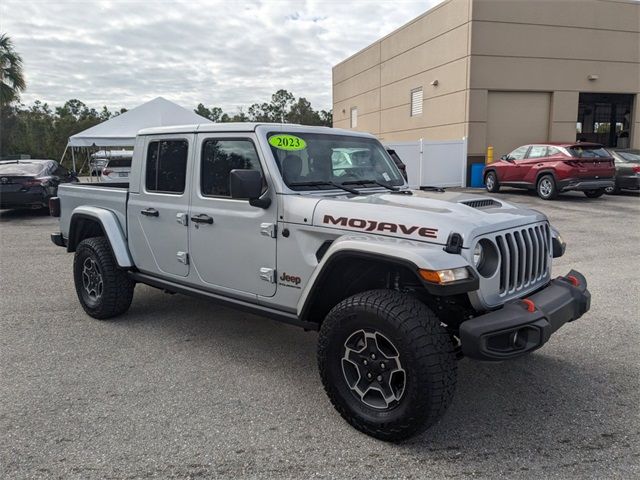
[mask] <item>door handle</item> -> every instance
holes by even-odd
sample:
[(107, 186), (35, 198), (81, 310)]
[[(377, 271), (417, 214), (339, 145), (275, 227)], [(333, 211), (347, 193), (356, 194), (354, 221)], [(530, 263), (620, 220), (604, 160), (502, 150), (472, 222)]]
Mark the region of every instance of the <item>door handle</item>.
[(148, 216), (158, 217), (159, 216), (159, 212), (156, 209), (152, 208), (148, 208), (144, 210), (143, 209), (140, 213), (143, 215)]
[(191, 217), (191, 221), (195, 223), (201, 223), (212, 224), (214, 223), (213, 218), (205, 214), (200, 214)]

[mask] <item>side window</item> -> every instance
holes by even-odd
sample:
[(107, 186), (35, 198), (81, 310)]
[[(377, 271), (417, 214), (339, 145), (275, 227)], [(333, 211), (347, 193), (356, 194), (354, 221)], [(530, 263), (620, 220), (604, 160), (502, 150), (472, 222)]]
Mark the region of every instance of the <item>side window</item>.
[(547, 147), (545, 146), (532, 146), (527, 157), (528, 158), (532, 159), (546, 157), (547, 155)]
[(184, 193), (185, 188), (187, 157), (188, 153), (188, 142), (185, 140), (164, 140), (160, 141), (154, 141), (149, 143), (147, 152), (145, 185), (147, 191), (175, 194), (180, 194)]
[(510, 153), (508, 154), (508, 158), (512, 160), (520, 160), (524, 158), (529, 146), (523, 146), (516, 149)]
[(259, 158), (253, 142), (249, 139), (208, 139), (203, 142), (201, 160), (200, 184), (202, 196), (230, 197), (229, 179), (231, 171), (235, 169), (262, 170), (259, 162)]
[(554, 147), (548, 147), (548, 151), (547, 156), (556, 156), (561, 154), (561, 152), (558, 148)]

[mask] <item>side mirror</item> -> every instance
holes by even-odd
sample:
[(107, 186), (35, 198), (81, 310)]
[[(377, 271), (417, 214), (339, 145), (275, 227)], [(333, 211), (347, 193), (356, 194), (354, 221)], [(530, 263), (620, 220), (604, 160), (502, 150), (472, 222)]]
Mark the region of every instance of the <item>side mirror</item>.
[(251, 206), (263, 208), (268, 208), (271, 203), (271, 199), (267, 197), (261, 198), (263, 186), (263, 180), (261, 172), (254, 170), (233, 169), (230, 173), (230, 190), (231, 198), (238, 199), (248, 199)]
[(508, 161), (508, 155), (503, 155), (499, 158), (504, 161)]

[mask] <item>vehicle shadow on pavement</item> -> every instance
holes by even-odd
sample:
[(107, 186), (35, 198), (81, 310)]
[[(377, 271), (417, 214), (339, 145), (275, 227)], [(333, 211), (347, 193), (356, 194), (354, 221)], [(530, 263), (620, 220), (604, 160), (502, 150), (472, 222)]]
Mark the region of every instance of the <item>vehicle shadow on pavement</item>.
[(49, 213), (48, 209), (43, 208), (41, 209), (12, 209), (0, 210), (0, 222), (6, 222), (14, 220), (30, 219), (34, 218), (45, 217), (49, 217)]
[[(463, 359), (459, 364), (457, 389), (454, 401), (444, 417), (432, 428), (418, 437), (404, 443), (403, 447), (412, 450), (455, 450), (481, 457), (491, 452), (505, 456), (533, 452), (549, 451), (567, 444), (575, 444), (586, 450), (605, 447), (614, 440), (620, 441), (626, 433), (617, 431), (621, 427), (613, 424), (610, 411), (620, 394), (620, 382), (614, 379), (621, 374), (621, 370), (606, 371), (604, 365), (596, 359), (576, 358), (571, 353), (545, 352), (544, 347), (532, 354), (512, 361), (492, 364)], [(629, 384), (628, 388), (631, 395), (634, 386)]]
[[(576, 444), (580, 448), (591, 449), (623, 437), (616, 426), (608, 423), (612, 416), (604, 413), (611, 409), (611, 398), (616, 396), (622, 381), (613, 379), (621, 374), (620, 370), (607, 371), (597, 358), (575, 357), (576, 353), (555, 350), (552, 344), (523, 358), (501, 363), (482, 363), (464, 359), (459, 362), (457, 391), (453, 403), (440, 421), (421, 435), (392, 447), (419, 457), (436, 458), (463, 453), (480, 460), (491, 452), (507, 456), (522, 451), (533, 452)], [(212, 362), (233, 362), (240, 377), (244, 368), (273, 381), (288, 380), (290, 389), (294, 388), (321, 408), (324, 416), (335, 415), (335, 422), (342, 422), (324, 395), (317, 372), (315, 355), (317, 335), (267, 319), (225, 308), (205, 301), (190, 299), (177, 295), (163, 297), (147, 292), (137, 297), (130, 311), (118, 326), (127, 329), (145, 328), (170, 343), (188, 341), (183, 348), (203, 347), (216, 352)], [(314, 432), (320, 436), (337, 434), (329, 432)]]

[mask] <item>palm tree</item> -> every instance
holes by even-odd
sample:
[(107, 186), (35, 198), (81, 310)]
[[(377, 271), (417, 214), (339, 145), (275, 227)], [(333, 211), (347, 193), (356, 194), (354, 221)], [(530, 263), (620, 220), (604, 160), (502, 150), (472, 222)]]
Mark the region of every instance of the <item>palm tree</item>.
[(20, 92), (25, 90), (26, 84), (23, 73), (21, 56), (14, 50), (13, 42), (9, 36), (5, 34), (0, 34), (0, 105), (6, 105), (19, 98)]

